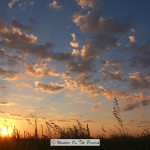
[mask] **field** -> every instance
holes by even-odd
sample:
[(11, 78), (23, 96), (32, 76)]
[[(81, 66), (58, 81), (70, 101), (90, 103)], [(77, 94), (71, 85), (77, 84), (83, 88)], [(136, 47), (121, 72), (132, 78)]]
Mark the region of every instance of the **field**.
[[(121, 120), (121, 115), (119, 109), (118, 102), (115, 98), (114, 103), (114, 109), (113, 114), (118, 124), (118, 128), (114, 131), (111, 131), (111, 132), (109, 137), (103, 136), (103, 134), (99, 133), (94, 137), (91, 136), (90, 131), (88, 125), (85, 127), (77, 120), (77, 124), (72, 126), (64, 127), (63, 128), (59, 126), (54, 123), (45, 122), (47, 126), (47, 133), (41, 132), (43, 134), (39, 135), (38, 136), (37, 123), (37, 118), (35, 118), (34, 133), (34, 135), (28, 134), (20, 135), (20, 132), (16, 129), (18, 128), (14, 128), (13, 133), (11, 137), (0, 137), (0, 150), (55, 150), (59, 149), (62, 150), (73, 149), (77, 150), (84, 149), (99, 150), (97, 149), (106, 150), (150, 150), (150, 133), (149, 129), (143, 129), (140, 134), (134, 135), (130, 133), (132, 132), (127, 132), (124, 128), (122, 118)], [(73, 147), (51, 147), (50, 144), (50, 138), (69, 139), (86, 139), (99, 138), (101, 141), (100, 147), (81, 147), (77, 146)]]
[(25, 138), (27, 139), (21, 138), (0, 138), (0, 150), (55, 150), (59, 149), (61, 150), (70, 149), (74, 149), (78, 150), (83, 149), (99, 150), (97, 149), (106, 150), (150, 150), (150, 135), (144, 135), (139, 137), (125, 136), (113, 136), (110, 138), (100, 138), (101, 140), (101, 146), (99, 147), (51, 147), (50, 144), (50, 140), (47, 138), (41, 138), (43, 139), (35, 138)]

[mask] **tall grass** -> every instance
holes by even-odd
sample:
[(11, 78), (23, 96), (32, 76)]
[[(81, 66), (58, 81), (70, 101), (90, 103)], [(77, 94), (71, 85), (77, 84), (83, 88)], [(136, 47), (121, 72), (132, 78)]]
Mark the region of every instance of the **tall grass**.
[[(45, 129), (43, 124), (41, 124), (41, 137), (40, 134), (40, 129), (38, 125), (38, 117), (35, 117), (34, 123), (31, 122), (31, 120), (27, 119), (27, 121), (34, 129), (34, 134), (30, 134), (28, 131), (24, 131), (23, 135), (22, 136), (20, 132), (14, 125), (13, 130), (13, 132), (11, 137), (1, 137), (0, 135), (0, 150), (54, 150), (58, 149), (62, 150), (71, 149), (81, 150), (79, 149), (107, 150), (150, 150), (150, 130), (148, 129), (143, 129), (136, 137), (132, 134), (128, 134), (129, 131), (125, 131), (125, 129), (122, 118), (121, 119), (121, 114), (119, 106), (118, 101), (115, 97), (114, 100), (113, 115), (115, 118), (118, 124), (119, 125), (115, 128), (119, 129), (116, 132), (115, 130), (110, 133), (112, 136), (106, 138), (103, 134), (104, 133), (107, 132), (104, 127), (103, 125), (102, 128), (103, 133), (101, 133), (100, 131), (96, 137), (91, 136), (91, 135), (88, 123), (85, 127), (79, 120), (76, 120), (76, 124), (75, 124), (71, 126), (61, 127), (54, 123), (45, 120)], [(101, 140), (101, 146), (99, 147), (50, 147), (50, 138), (69, 139), (81, 139), (100, 138)], [(5, 119), (4, 124), (8, 131), (9, 126), (6, 120)], [(119, 134), (118, 133), (119, 130)]]
[[(113, 104), (114, 102), (113, 114), (117, 121), (120, 127), (120, 128), (118, 128), (120, 131), (120, 133), (124, 135), (125, 137), (126, 134), (124, 129), (123, 122), (121, 116), (120, 110), (118, 102), (119, 101), (115, 98), (114, 97), (114, 101)], [(121, 128), (121, 130), (119, 129)]]

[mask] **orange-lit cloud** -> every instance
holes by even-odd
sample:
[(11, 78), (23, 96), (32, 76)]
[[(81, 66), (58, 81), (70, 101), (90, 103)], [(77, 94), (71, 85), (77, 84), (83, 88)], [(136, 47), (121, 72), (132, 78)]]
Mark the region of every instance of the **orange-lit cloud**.
[(72, 47), (77, 48), (79, 46), (77, 41), (73, 41), (71, 42), (70, 43), (70, 44)]
[(75, 49), (73, 49), (72, 54), (75, 56), (79, 56), (80, 54), (79, 50)]
[(118, 66), (119, 66), (119, 62), (115, 61), (117, 62), (113, 61), (103, 61), (102, 63), (102, 67), (101, 72), (103, 76), (103, 79), (106, 80), (108, 78), (115, 80), (124, 81), (126, 81), (126, 79), (122, 77), (123, 73), (123, 70), (119, 69)]
[(38, 77), (42, 77), (48, 75), (50, 71), (46, 66), (47, 65), (43, 63), (39, 64), (31, 64), (27, 63), (29, 64), (25, 64), (26, 69), (26, 73), (30, 74), (30, 75)]
[(135, 36), (131, 35), (130, 34), (129, 39), (131, 43), (135, 43), (136, 41)]
[(0, 68), (0, 75), (5, 77), (4, 78), (4, 79), (9, 81), (12, 80), (17, 80), (19, 77), (19, 72), (11, 70), (5, 70)]
[(88, 8), (89, 7), (95, 10), (96, 9), (100, 9), (101, 7), (101, 0), (76, 0), (77, 4), (79, 5), (84, 9)]
[(54, 0), (48, 5), (51, 7), (57, 10), (63, 9), (62, 8), (62, 6), (58, 5), (58, 0)]
[(16, 105), (16, 103), (6, 102), (0, 102), (0, 105), (3, 106), (11, 106)]
[(66, 87), (64, 85), (55, 83), (51, 83), (47, 85), (43, 84), (38, 81), (36, 81), (35, 84), (36, 89), (37, 89), (43, 92), (50, 93), (55, 93), (60, 91), (64, 89)]
[(70, 43), (71, 46), (75, 48), (78, 48), (79, 44), (76, 38), (76, 36), (73, 32), (71, 35), (72, 37), (72, 41)]
[(10, 0), (8, 4), (8, 7), (11, 8), (12, 8), (15, 3), (20, 1), (18, 0)]
[(80, 92), (84, 92), (89, 94), (94, 97), (96, 97), (100, 95), (101, 89), (100, 89), (98, 84), (94, 82), (91, 82), (87, 81), (88, 78), (84, 76), (79, 76), (81, 77), (66, 79), (65, 82), (68, 88), (72, 90), (79, 89), (82, 91)]
[(139, 107), (140, 106), (146, 106), (150, 104), (150, 96), (145, 95), (147, 94), (141, 93), (136, 93), (121, 91), (117, 91), (110, 89), (104, 89), (103, 92), (103, 94), (107, 99), (112, 100), (114, 99), (112, 98), (116, 98), (120, 100), (121, 99), (126, 101), (126, 103), (124, 107), (122, 109), (123, 111), (127, 111), (132, 110)]

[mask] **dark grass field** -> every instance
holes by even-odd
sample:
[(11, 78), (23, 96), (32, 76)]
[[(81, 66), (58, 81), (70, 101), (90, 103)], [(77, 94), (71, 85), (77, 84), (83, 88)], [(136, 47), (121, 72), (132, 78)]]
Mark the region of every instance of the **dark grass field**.
[(50, 139), (46, 138), (47, 139), (26, 138), (27, 139), (21, 138), (0, 138), (0, 150), (73, 150), (85, 150), (83, 149), (92, 150), (150, 150), (150, 135), (138, 137), (123, 137), (119, 136), (108, 138), (102, 138), (101, 141), (101, 145), (99, 146), (90, 146), (92, 147), (84, 146), (81, 147), (77, 146), (70, 146), (64, 147), (60, 146), (58, 147), (50, 146)]
[[(91, 150), (150, 150), (150, 130), (148, 129), (144, 129), (139, 133), (136, 135), (131, 134), (128, 129), (128, 133), (124, 128), (123, 121), (122, 121), (120, 112), (119, 109), (118, 102), (115, 98), (114, 103), (114, 107), (113, 114), (118, 124), (117, 129), (118, 130), (110, 132), (110, 136), (106, 138), (103, 134), (99, 133), (98, 132), (96, 137), (92, 137), (90, 133), (90, 131), (88, 125), (85, 128), (77, 119), (77, 124), (72, 126), (64, 127), (63, 128), (59, 126), (54, 123), (46, 122), (45, 121), (48, 133), (44, 133), (42, 127), (42, 135), (38, 135), (39, 132), (37, 128), (37, 118), (35, 118), (34, 133), (34, 135), (29, 134), (27, 135), (20, 135), (20, 132), (14, 127), (13, 133), (11, 137), (0, 137), (0, 150), (86, 150), (84, 149)], [(69, 146), (62, 146), (50, 146), (50, 139), (52, 138), (65, 139), (91, 139), (95, 138), (100, 139), (100, 146)]]

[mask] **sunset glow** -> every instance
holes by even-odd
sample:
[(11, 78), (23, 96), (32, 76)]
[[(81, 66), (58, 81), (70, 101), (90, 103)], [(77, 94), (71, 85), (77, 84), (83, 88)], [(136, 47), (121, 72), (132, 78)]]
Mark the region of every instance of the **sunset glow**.
[(8, 136), (8, 132), (6, 128), (2, 128), (1, 131), (2, 136)]
[(0, 136), (5, 137), (11, 137), (12, 135), (12, 130), (10, 129), (5, 128), (7, 127), (2, 127), (0, 132)]
[(63, 126), (76, 124), (77, 120), (81, 121), (85, 127), (88, 124), (92, 134), (96, 134), (97, 130), (102, 132), (102, 125), (105, 131), (104, 134), (108, 134), (111, 129), (115, 129), (118, 124), (113, 113), (114, 104), (113, 102), (115, 97), (118, 101), (121, 115), (125, 128), (135, 131), (150, 127), (150, 28), (150, 23), (148, 15), (150, 14), (150, 0), (75, 0), (0, 0), (0, 120), (1, 136), (11, 136), (12, 131), (5, 128), (11, 129), (15, 128), (23, 137), (30, 134), (34, 135), (36, 123), (38, 128), (38, 134), (41, 134), (41, 126), (46, 133), (48, 123), (54, 123)]

